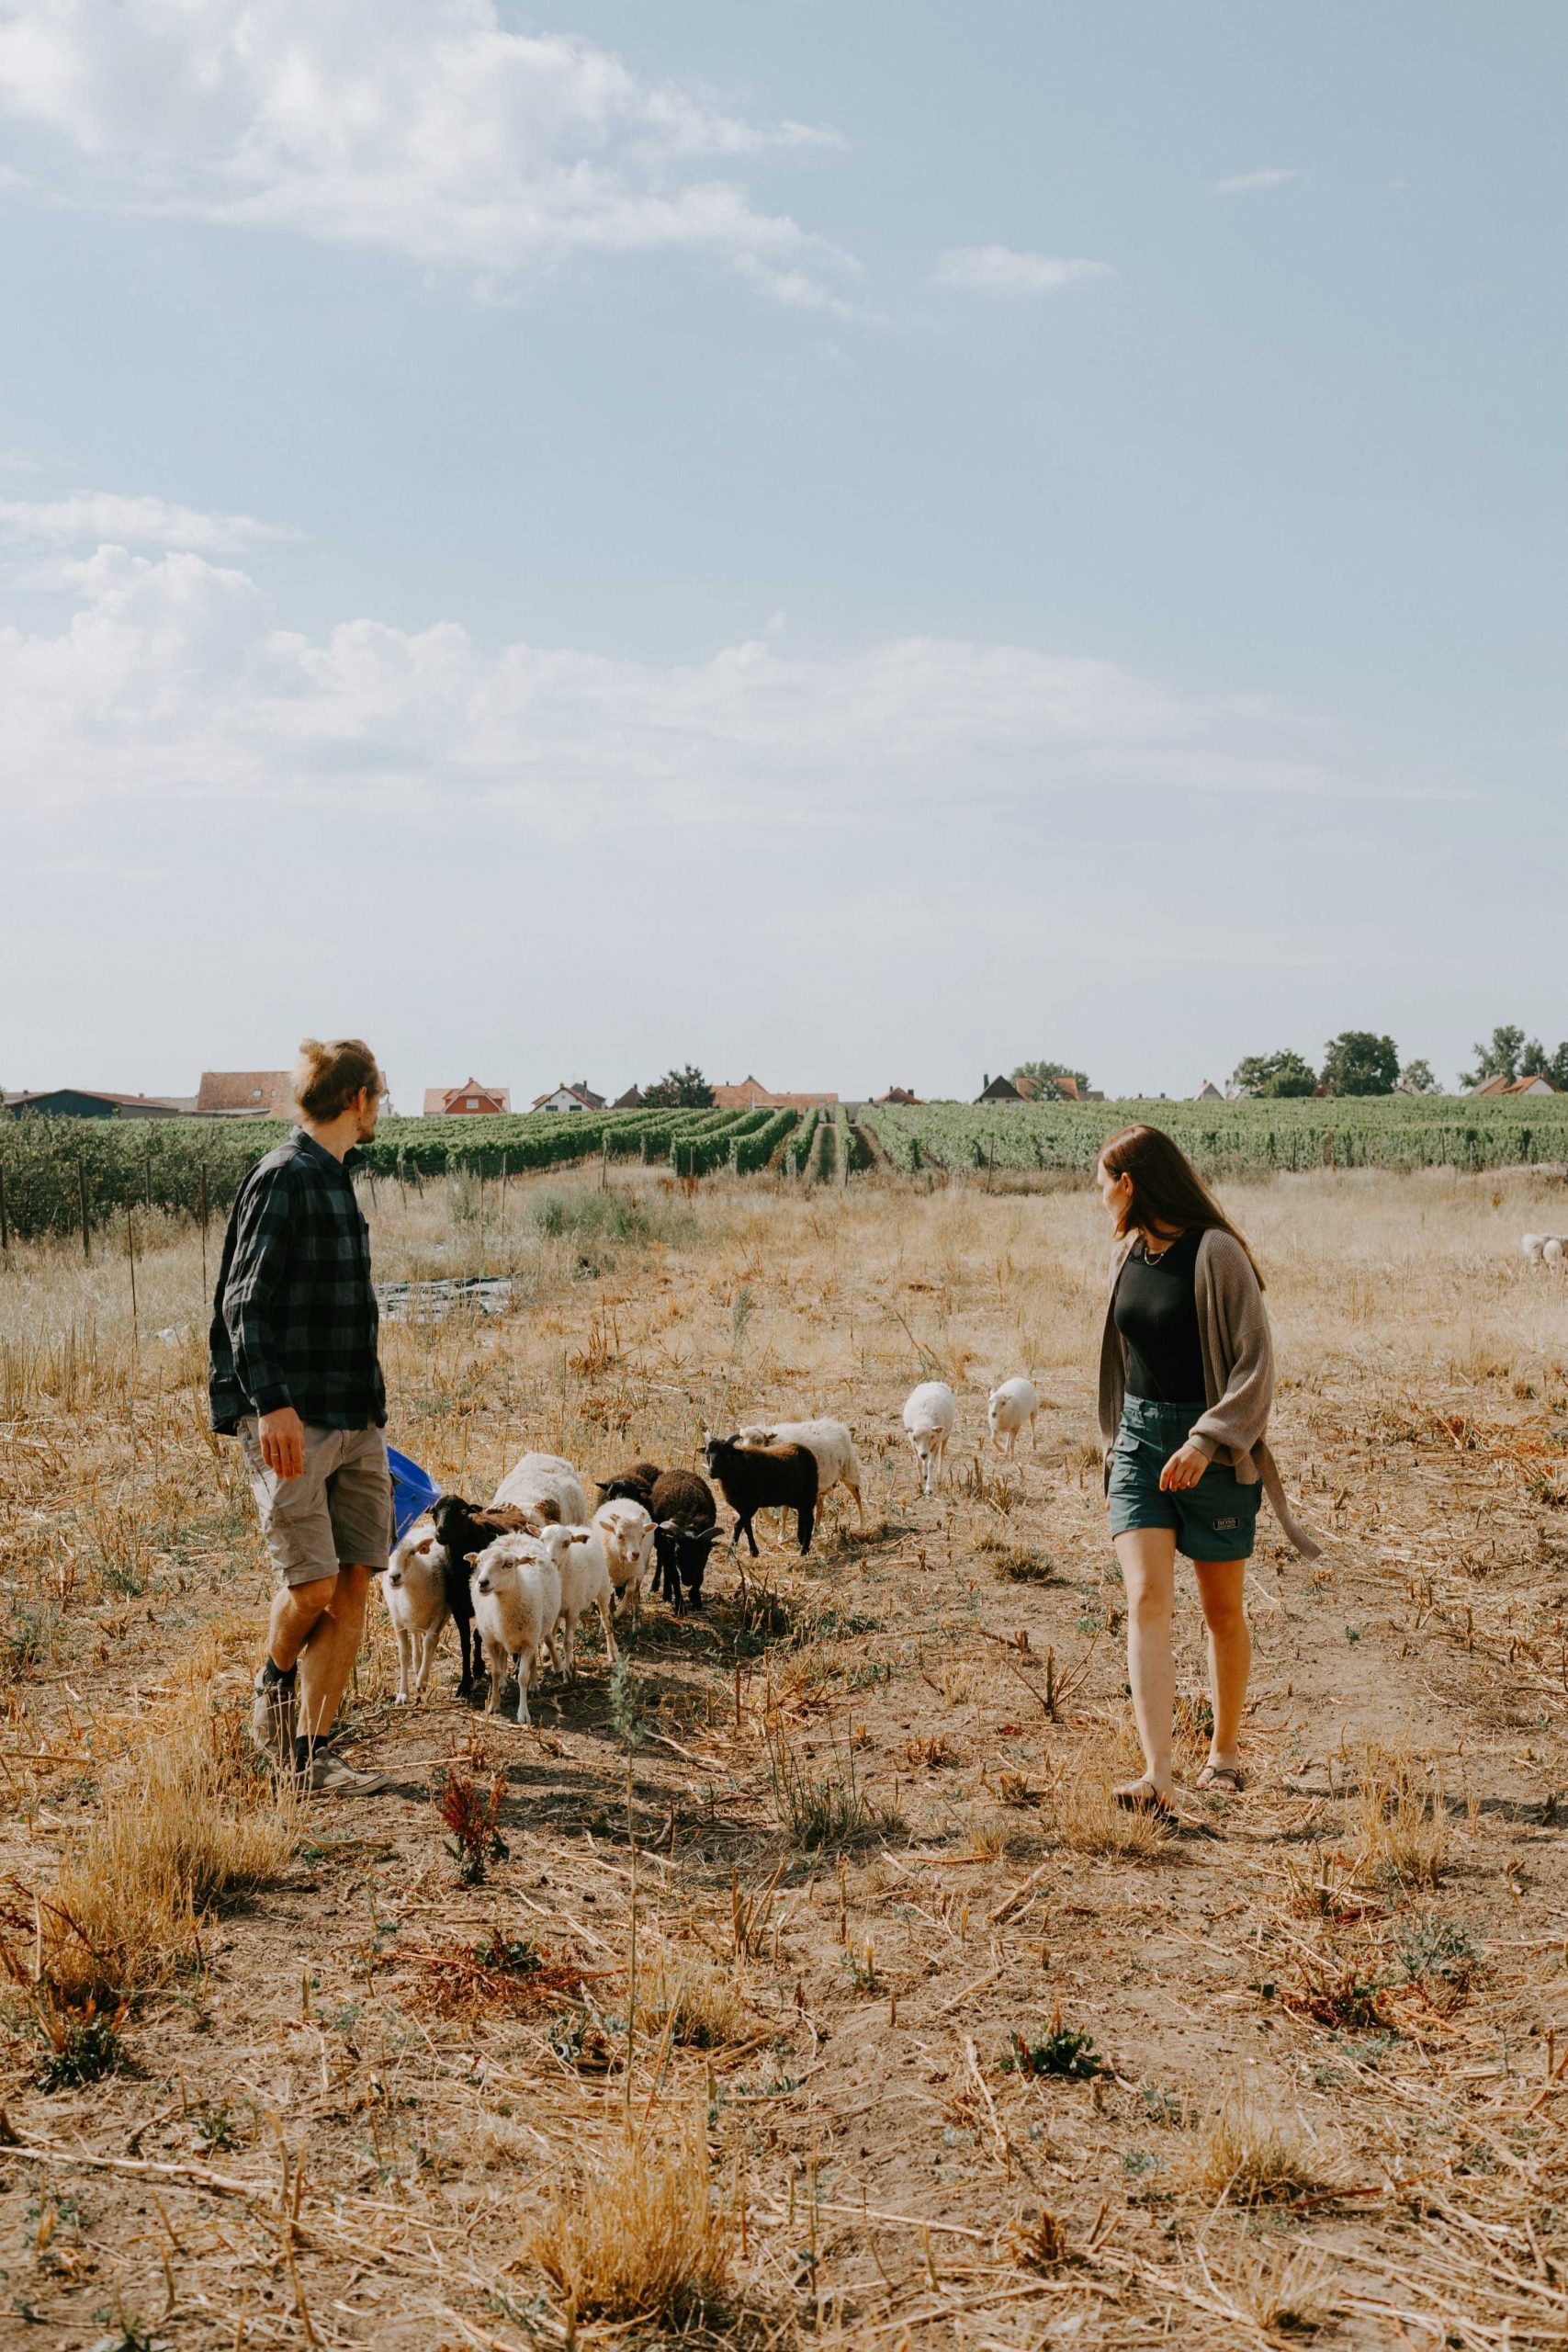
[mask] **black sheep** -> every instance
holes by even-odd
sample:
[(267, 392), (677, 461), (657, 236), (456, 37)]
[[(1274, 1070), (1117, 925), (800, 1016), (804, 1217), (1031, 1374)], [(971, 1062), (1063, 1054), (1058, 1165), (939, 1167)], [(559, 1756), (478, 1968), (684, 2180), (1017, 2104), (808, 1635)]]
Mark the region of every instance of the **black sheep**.
[(756, 1510), (765, 1508), (794, 1509), (796, 1513), (800, 1552), (809, 1553), (814, 1523), (818, 1476), (816, 1458), (805, 1446), (794, 1443), (740, 1444), (737, 1437), (718, 1438), (705, 1436), (704, 1462), (739, 1517), (731, 1541), (732, 1550), (744, 1532), (753, 1558), (760, 1552), (751, 1523)]
[(715, 1498), (706, 1482), (694, 1473), (678, 1468), (658, 1475), (645, 1505), (654, 1518), (656, 1565), (652, 1590), (661, 1589), (677, 1613), (702, 1609), (702, 1587), (709, 1554), (718, 1532)]
[(475, 1506), (457, 1495), (442, 1495), (431, 1508), (430, 1516), (446, 1556), (445, 1585), (448, 1607), (457, 1632), (461, 1652), (461, 1673), (457, 1688), (458, 1696), (466, 1695), (473, 1689), (477, 1648), (473, 1637), (473, 1617), (468, 1555), (486, 1548), (501, 1533), (535, 1529), (536, 1524), (522, 1510), (511, 1505)]
[(658, 1465), (646, 1462), (638, 1462), (607, 1480), (596, 1482), (601, 1502), (622, 1498), (635, 1501), (650, 1510), (652, 1493), (660, 1475)]

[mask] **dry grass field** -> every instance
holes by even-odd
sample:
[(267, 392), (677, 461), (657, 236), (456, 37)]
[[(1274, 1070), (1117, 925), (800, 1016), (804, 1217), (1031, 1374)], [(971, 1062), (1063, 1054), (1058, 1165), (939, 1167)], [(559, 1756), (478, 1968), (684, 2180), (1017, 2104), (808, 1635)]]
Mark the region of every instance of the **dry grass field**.
[[(1091, 1394), (1109, 1235), (1088, 1190), (661, 1184), (448, 1186), (368, 1201), (380, 1277), (513, 1272), (513, 1312), (386, 1329), (392, 1438), (447, 1484), (483, 1495), (524, 1447), (547, 1447), (602, 1475), (636, 1455), (692, 1464), (704, 1426), (819, 1409), (852, 1423), (868, 1475), (866, 1532), (835, 1495), (805, 1562), (773, 1531), (754, 1573), (717, 1552), (699, 1618), (649, 1605), (615, 1679), (593, 1635), (575, 1687), (549, 1677), (531, 1732), (457, 1705), (450, 1634), (429, 1702), (400, 1711), (379, 1600), (351, 1702), (351, 1751), (393, 1776), (383, 1797), (279, 1806), (242, 1736), (268, 1581), (234, 1447), (206, 1432), (201, 1245), (187, 1228), (139, 1235), (135, 1327), (123, 1242), (14, 1250), (0, 1280), (0, 1766), (6, 1798), (0, 1869), (0, 2338), (107, 2352), (731, 2342), (784, 2346), (1529, 2346), (1568, 2342), (1568, 1284), (1517, 1257), (1520, 1230), (1568, 1219), (1544, 1179), (1318, 1174), (1230, 1191), (1267, 1271), (1282, 1368), (1275, 1450), (1325, 1556), (1308, 1568), (1266, 1527), (1252, 1587), (1256, 1665), (1240, 1800), (1190, 1792), (1204, 1741), (1198, 1616), (1188, 1571), (1179, 1583), (1181, 1827), (1173, 1835), (1114, 1814), (1109, 1784), (1133, 1763), (1119, 1583), (1103, 1528)], [(961, 1400), (952, 1484), (924, 1501), (897, 1421), (908, 1387), (934, 1373)], [(982, 1446), (987, 1387), (1021, 1369), (1046, 1398), (1037, 1451), (1009, 1461)]]

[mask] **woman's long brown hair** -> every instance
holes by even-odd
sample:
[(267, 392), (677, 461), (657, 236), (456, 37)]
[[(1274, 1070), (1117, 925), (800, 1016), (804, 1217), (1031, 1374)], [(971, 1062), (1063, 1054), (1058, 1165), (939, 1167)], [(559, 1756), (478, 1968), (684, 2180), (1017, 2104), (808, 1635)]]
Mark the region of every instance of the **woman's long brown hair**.
[(1264, 1280), (1247, 1241), (1226, 1216), (1175, 1140), (1162, 1130), (1137, 1123), (1111, 1136), (1100, 1150), (1100, 1163), (1111, 1177), (1130, 1176), (1133, 1187), (1132, 1200), (1117, 1228), (1123, 1235), (1135, 1227), (1147, 1233), (1160, 1229), (1224, 1230), (1246, 1251), (1261, 1290)]

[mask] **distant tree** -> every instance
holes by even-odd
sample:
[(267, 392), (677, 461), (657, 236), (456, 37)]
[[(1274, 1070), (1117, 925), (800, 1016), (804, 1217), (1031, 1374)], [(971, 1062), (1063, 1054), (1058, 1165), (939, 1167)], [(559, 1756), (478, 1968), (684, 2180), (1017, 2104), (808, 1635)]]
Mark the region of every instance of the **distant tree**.
[(1246, 1057), (1237, 1066), (1231, 1080), (1234, 1086), (1264, 1097), (1281, 1098), (1312, 1096), (1317, 1082), (1315, 1073), (1301, 1055), (1292, 1049), (1281, 1049), (1272, 1054)]
[(1500, 1025), (1494, 1028), (1490, 1043), (1476, 1042), (1473, 1047), (1477, 1059), (1474, 1070), (1460, 1074), (1460, 1085), (1472, 1091), (1492, 1077), (1501, 1077), (1511, 1081), (1520, 1074), (1520, 1056), (1526, 1042), (1524, 1029), (1514, 1025)]
[(1015, 1086), (1025, 1080), (1033, 1080), (1039, 1095), (1048, 1100), (1057, 1096), (1061, 1092), (1055, 1082), (1063, 1077), (1075, 1079), (1080, 1096), (1088, 1093), (1089, 1082), (1088, 1073), (1055, 1061), (1035, 1059), (1022, 1062), (1010, 1071), (1010, 1076)]
[(1424, 1058), (1416, 1058), (1408, 1063), (1400, 1073), (1400, 1082), (1405, 1090), (1423, 1096), (1441, 1091), (1428, 1061)]
[(649, 1108), (708, 1108), (714, 1105), (714, 1090), (695, 1066), (688, 1065), (682, 1069), (671, 1069), (664, 1076), (643, 1089), (643, 1102)]
[(1344, 1096), (1384, 1095), (1392, 1092), (1400, 1069), (1398, 1049), (1392, 1036), (1352, 1031), (1343, 1033), (1327, 1043), (1321, 1080), (1330, 1094)]
[(1559, 1091), (1568, 1091), (1568, 1042), (1560, 1043), (1555, 1053), (1549, 1053), (1540, 1040), (1532, 1040), (1523, 1048), (1518, 1064), (1518, 1076), (1542, 1076)]

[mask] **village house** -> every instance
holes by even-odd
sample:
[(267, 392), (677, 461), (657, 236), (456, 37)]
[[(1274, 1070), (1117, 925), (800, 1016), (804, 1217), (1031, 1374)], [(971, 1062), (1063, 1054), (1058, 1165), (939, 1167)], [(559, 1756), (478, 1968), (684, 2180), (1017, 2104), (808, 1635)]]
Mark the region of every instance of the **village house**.
[(1552, 1095), (1558, 1091), (1539, 1072), (1510, 1080), (1500, 1075), (1492, 1077), (1472, 1091), (1473, 1096), (1507, 1095)]
[(715, 1108), (739, 1110), (757, 1108), (792, 1108), (801, 1112), (837, 1106), (840, 1098), (836, 1091), (812, 1091), (795, 1092), (774, 1092), (764, 1088), (754, 1077), (749, 1076), (740, 1082), (717, 1084), (712, 1088)]
[(62, 1116), (85, 1118), (137, 1118), (160, 1119), (189, 1115), (193, 1107), (190, 1102), (65, 1087), (52, 1090), (25, 1092), (6, 1097), (0, 1107), (6, 1115)]
[(1025, 1098), (1018, 1087), (1007, 1077), (998, 1074), (996, 1078), (985, 1077), (982, 1091), (976, 1099), (977, 1102), (1021, 1102)]
[(449, 1089), (425, 1089), (423, 1114), (427, 1117), (462, 1115), (497, 1115), (508, 1114), (511, 1108), (509, 1088), (484, 1086), (471, 1078), (461, 1086)]
[(611, 1107), (615, 1110), (630, 1110), (643, 1107), (643, 1096), (640, 1088), (634, 1083), (620, 1096), (616, 1098)]
[(883, 1096), (874, 1099), (877, 1106), (901, 1105), (906, 1106), (919, 1106), (921, 1099), (909, 1090), (895, 1086), (890, 1088)]
[(194, 1108), (198, 1115), (271, 1117), (291, 1117), (293, 1114), (293, 1080), (289, 1071), (203, 1071)]
[(585, 1080), (570, 1084), (562, 1083), (551, 1091), (535, 1100), (531, 1107), (536, 1112), (543, 1110), (568, 1112), (599, 1111), (605, 1107), (604, 1099), (591, 1090)]

